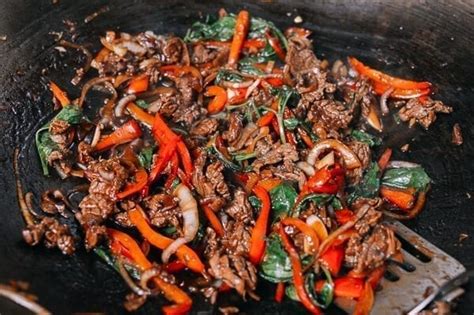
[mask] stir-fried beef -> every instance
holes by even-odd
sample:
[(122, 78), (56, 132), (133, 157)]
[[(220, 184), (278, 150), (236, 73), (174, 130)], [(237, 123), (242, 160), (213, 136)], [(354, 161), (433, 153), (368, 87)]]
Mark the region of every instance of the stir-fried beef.
[(429, 128), (429, 127), (436, 119), (436, 113), (452, 113), (452, 108), (446, 105), (442, 102), (433, 100), (431, 98), (427, 98), (423, 100), (419, 98), (413, 98), (408, 101), (405, 106), (400, 109), (398, 114), (401, 120), (409, 122), (410, 126), (415, 124), (415, 121), (425, 128)]
[(347, 142), (347, 146), (356, 154), (358, 158), (361, 163), (361, 167), (352, 170), (348, 170), (346, 174), (347, 177), (351, 183), (355, 184), (359, 183), (362, 178), (364, 170), (370, 165), (371, 161), (371, 154), (370, 147), (365, 143), (358, 141), (354, 141)]
[(232, 143), (236, 141), (239, 137), (242, 131), (243, 126), (242, 121), (242, 116), (240, 115), (236, 112), (229, 114), (229, 125), (228, 130), (223, 133), (222, 138), (226, 140), (230, 143)]
[(461, 128), (459, 124), (457, 123), (455, 124), (454, 124), (452, 132), (452, 143), (456, 145), (461, 145), (463, 142), (463, 137)]
[(236, 221), (241, 222), (247, 223), (253, 220), (252, 208), (248, 200), (247, 195), (242, 189), (239, 188), (234, 191), (233, 199), (229, 205), (229, 206), (224, 209), (225, 212)]
[(346, 106), (340, 102), (332, 100), (322, 100), (314, 103), (311, 107), (308, 114), (308, 118), (311, 122), (316, 123), (322, 123), (326, 130), (336, 130), (343, 129), (347, 128), (350, 123), (352, 119), (352, 108), (346, 108)]
[(178, 205), (178, 200), (172, 196), (164, 193), (162, 194), (157, 194), (147, 197), (143, 202), (149, 218), (152, 224), (158, 227), (163, 227), (169, 225), (179, 227), (182, 213)]
[(43, 217), (39, 223), (26, 227), (23, 231), (23, 239), (30, 245), (37, 245), (42, 239), (46, 247), (51, 248), (56, 247), (61, 250), (62, 253), (66, 255), (71, 255), (75, 250), (75, 244), (73, 236), (70, 233), (69, 227), (67, 225), (59, 223), (56, 219), (48, 217)]
[(298, 153), (293, 145), (288, 143), (284, 144), (274, 144), (273, 149), (265, 153), (261, 156), (258, 156), (252, 164), (253, 170), (258, 173), (263, 166), (276, 164), (282, 161), (290, 161), (295, 162), (299, 160)]
[(214, 133), (217, 129), (219, 125), (219, 124), (218, 120), (213, 118), (207, 118), (200, 120), (190, 131), (191, 135), (206, 137)]

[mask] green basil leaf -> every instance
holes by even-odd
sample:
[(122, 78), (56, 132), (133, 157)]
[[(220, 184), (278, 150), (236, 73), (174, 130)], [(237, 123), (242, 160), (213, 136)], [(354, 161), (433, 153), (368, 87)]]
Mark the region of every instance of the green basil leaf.
[[(116, 271), (119, 272), (119, 268), (117, 259), (111, 251), (107, 248), (102, 246), (98, 246), (93, 249), (94, 253), (102, 259), (105, 263), (111, 267)], [(133, 266), (128, 264), (124, 263), (124, 267), (127, 271), (133, 278), (138, 280), (141, 278), (141, 274), (139, 270)]]
[(334, 197), (333, 195), (325, 194), (319, 194), (315, 193), (313, 194), (309, 194), (302, 198), (296, 206), (292, 210), (290, 215), (294, 217), (298, 217), (300, 213), (301, 210), (307, 202), (313, 202), (317, 205), (325, 205), (331, 201)]
[(403, 189), (412, 188), (416, 189), (418, 191), (426, 191), (431, 183), (431, 179), (430, 178), (422, 167), (417, 167), (415, 168), (395, 168), (386, 170), (382, 178), (382, 184), (386, 186)]
[(366, 144), (370, 147), (379, 146), (382, 142), (382, 140), (378, 137), (372, 135), (364, 131), (360, 130), (352, 130), (351, 135), (355, 140), (362, 142)]
[(153, 155), (154, 147), (150, 146), (151, 147), (146, 147), (142, 149), (138, 155), (138, 159), (141, 166), (146, 169), (149, 170), (150, 170), (153, 160)]
[(205, 22), (195, 22), (187, 32), (184, 38), (184, 41), (189, 42), (194, 42), (202, 40), (211, 40), (226, 41), (230, 40), (233, 36), (236, 22), (235, 15), (229, 15), (214, 21), (208, 16)]
[(380, 185), (379, 172), (380, 170), (376, 162), (372, 162), (368, 169), (365, 172), (364, 176), (358, 186), (355, 187), (353, 192), (349, 196), (348, 200), (350, 204), (351, 203), (360, 197), (367, 198), (373, 198), (377, 196), (379, 192)]
[(62, 108), (62, 110), (52, 119), (55, 120), (62, 120), (67, 122), (72, 125), (75, 125), (80, 123), (82, 119), (82, 110), (79, 106), (75, 105), (67, 105)]
[(231, 71), (224, 69), (220, 69), (216, 77), (215, 82), (217, 84), (221, 83), (222, 81), (226, 81), (238, 83), (243, 82), (244, 80), (242, 76), (232, 71)]
[(295, 189), (291, 184), (285, 182), (273, 188), (270, 192), (271, 203), (272, 209), (272, 214), (273, 222), (280, 218), (288, 215), (288, 214), (293, 207), (296, 200), (298, 196), (298, 194)]
[(135, 101), (135, 104), (140, 107), (144, 109), (148, 109), (150, 105), (149, 103), (142, 99), (139, 99)]
[(260, 268), (261, 268), (260, 275), (267, 280), (275, 283), (284, 282), (288, 281), (292, 279), (292, 268), (290, 259), (283, 246), (280, 238), (277, 234), (273, 233), (267, 239), (265, 252)]
[(289, 130), (293, 130), (298, 126), (299, 122), (300, 121), (296, 118), (288, 118), (283, 120), (285, 128)]

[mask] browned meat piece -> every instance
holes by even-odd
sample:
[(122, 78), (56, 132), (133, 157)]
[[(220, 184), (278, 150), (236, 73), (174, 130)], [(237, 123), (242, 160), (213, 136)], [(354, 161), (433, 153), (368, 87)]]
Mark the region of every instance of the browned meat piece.
[(455, 123), (453, 127), (452, 136), (452, 143), (455, 145), (462, 145), (463, 141), (463, 137), (461, 128), (459, 124), (457, 123)]
[(201, 64), (206, 63), (211, 61), (216, 57), (217, 53), (217, 51), (207, 48), (202, 44), (199, 43), (194, 45), (192, 53), (191, 60), (193, 64)]
[(49, 131), (51, 135), (55, 135), (64, 134), (69, 129), (70, 125), (68, 122), (60, 119), (54, 119), (51, 123), (49, 127)]
[(172, 120), (176, 123), (180, 123), (180, 122), (186, 125), (186, 126), (190, 126), (202, 116), (205, 112), (205, 110), (201, 105), (197, 104), (193, 104), (192, 106), (186, 107), (178, 107), (178, 109), (174, 112), (172, 116)]
[(282, 165), (275, 167), (271, 168), (273, 175), (282, 179), (286, 181), (292, 181), (297, 182), (299, 187), (302, 188), (306, 181), (306, 176), (303, 171), (299, 168), (295, 166), (295, 165), (292, 161), (288, 160), (284, 160)]
[(219, 125), (219, 121), (217, 119), (213, 118), (205, 118), (201, 120), (196, 124), (196, 125), (191, 128), (190, 134), (196, 136), (200, 136), (205, 137), (210, 135), (214, 133), (217, 129)]
[(241, 115), (235, 112), (232, 112), (229, 117), (229, 125), (228, 130), (223, 133), (222, 138), (230, 143), (232, 143), (236, 141), (239, 137), (242, 131), (243, 126), (242, 123), (242, 119), (243, 119)]
[(91, 249), (97, 246), (97, 244), (106, 238), (106, 234), (107, 235), (105, 226), (93, 225), (92, 225), (88, 227), (83, 227), (85, 230), (85, 245), (86, 249)]
[(276, 164), (282, 161), (290, 161), (295, 162), (299, 160), (298, 152), (297, 152), (295, 147), (288, 143), (286, 143), (281, 145), (275, 144), (272, 150), (268, 152), (261, 156), (258, 156), (252, 164), (253, 170), (259, 174), (261, 168), (266, 165), (271, 165)]
[(188, 107), (192, 105), (197, 96), (196, 91), (200, 88), (200, 84), (196, 78), (191, 75), (184, 75), (184, 76), (177, 78), (175, 81), (176, 86), (181, 95), (181, 99), (182, 103), (181, 106)]
[(224, 237), (221, 239), (221, 243), (226, 253), (229, 254), (246, 256), (249, 251), (250, 246), (250, 242), (251, 232), (252, 226), (240, 221), (229, 221), (224, 227), (226, 232)]
[(382, 212), (378, 210), (382, 203), (380, 198), (369, 199), (365, 198), (358, 198), (352, 205), (352, 210), (356, 213), (366, 205), (368, 205), (370, 208), (361, 220), (356, 223), (355, 228), (359, 234), (364, 234), (366, 233), (380, 222), (382, 218)]
[(371, 162), (371, 154), (370, 147), (366, 144), (362, 142), (356, 141), (354, 140), (345, 144), (356, 154), (360, 161), (362, 165), (358, 168), (346, 171), (346, 176), (351, 184), (355, 184), (359, 183), (362, 178), (364, 170), (368, 167)]
[(248, 223), (253, 221), (252, 207), (249, 202), (246, 194), (240, 187), (234, 191), (233, 199), (228, 207), (223, 210), (231, 217), (238, 222)]
[(108, 217), (114, 210), (114, 206), (115, 204), (111, 198), (107, 195), (99, 193), (91, 193), (83, 198), (79, 205), (81, 212), (76, 213), (76, 217), (80, 222), (86, 224), (99, 223)]
[(178, 205), (178, 201), (173, 196), (166, 194), (156, 194), (146, 198), (143, 202), (149, 218), (152, 224), (158, 227), (162, 227), (170, 225), (177, 227), (181, 226), (180, 225), (180, 221), (182, 217), (182, 212)]
[(45, 212), (51, 214), (55, 214), (59, 213), (64, 216), (67, 205), (69, 204), (62, 192), (59, 190), (47, 190), (42, 194), (41, 199), (41, 209)]
[(129, 228), (133, 227), (133, 225), (128, 216), (127, 212), (123, 212), (116, 214), (114, 217), (114, 221), (119, 225), (123, 227), (127, 227)]
[(289, 39), (288, 47), (288, 51), (286, 56), (285, 63), (289, 65), (290, 71), (293, 76), (296, 77), (303, 72), (317, 68), (318, 70), (320, 66), (320, 62), (313, 52), (311, 42), (305, 38), (298, 36), (294, 36)]
[(409, 125), (412, 126), (417, 122), (422, 126), (427, 129), (436, 119), (436, 113), (452, 113), (452, 108), (446, 105), (442, 102), (433, 100), (430, 98), (425, 99), (427, 100), (422, 101), (418, 98), (414, 98), (409, 100), (399, 111), (399, 116), (402, 121), (409, 121)]
[(199, 150), (199, 154), (194, 164), (195, 168), (192, 179), (193, 184), (201, 198), (200, 202), (209, 206), (213, 211), (217, 211), (223, 207), (226, 202), (230, 197), (229, 189), (224, 180), (223, 171), (224, 167), (220, 161), (209, 164), (206, 168), (207, 155), (203, 150)]
[(374, 269), (383, 265), (385, 260), (398, 253), (399, 253), (401, 246), (394, 233), (391, 229), (381, 224), (379, 224), (374, 227), (372, 231), (364, 236), (360, 235), (350, 238), (345, 253), (345, 262), (348, 266), (354, 268), (355, 273), (369, 272)]
[(38, 223), (28, 227), (23, 230), (23, 237), (26, 243), (32, 246), (37, 245), (43, 239), (45, 246), (49, 248), (58, 247), (63, 254), (70, 255), (75, 251), (75, 246), (74, 239), (70, 233), (69, 227), (64, 224), (60, 224), (55, 218), (45, 217)]
[(145, 303), (147, 299), (147, 295), (138, 295), (134, 293), (130, 293), (126, 295), (124, 303), (123, 302), (124, 307), (128, 312), (132, 312), (140, 308)]
[(176, 37), (174, 37), (167, 40), (163, 48), (163, 55), (165, 58), (165, 63), (170, 64), (175, 64), (180, 62), (182, 58), (182, 55), (184, 51), (185, 50), (183, 46), (185, 45), (180, 38)]
[(89, 193), (105, 194), (111, 199), (115, 198), (115, 194), (120, 190), (129, 175), (126, 169), (121, 164), (118, 158), (113, 158), (111, 159), (91, 162), (85, 172), (85, 176), (91, 183), (89, 189)]
[(90, 154), (92, 151), (92, 149), (90, 145), (84, 141), (81, 141), (78, 145), (77, 152), (77, 156), (78, 162), (85, 164), (86, 164), (90, 163), (93, 159), (90, 155)]
[(263, 138), (257, 141), (256, 143), (254, 153), (255, 151), (256, 156), (263, 156), (269, 152), (273, 149), (273, 140), (271, 135), (268, 135)]
[(220, 256), (216, 254), (209, 259), (209, 265), (210, 267), (209, 272), (214, 278), (223, 280), (228, 285), (233, 288), (235, 288), (238, 293), (243, 296), (248, 292), (251, 296), (256, 287), (256, 283), (257, 279), (255, 266), (241, 256), (231, 255), (224, 255)]
[(308, 114), (308, 120), (314, 123), (318, 123), (323, 125), (327, 130), (336, 130), (343, 129), (347, 128), (353, 118), (352, 114), (354, 109), (348, 108), (340, 102), (328, 99), (319, 101), (315, 102), (311, 107)]
[(238, 314), (239, 313), (239, 309), (237, 307), (231, 306), (227, 306), (229, 307), (219, 307), (219, 312), (223, 314), (224, 315)]

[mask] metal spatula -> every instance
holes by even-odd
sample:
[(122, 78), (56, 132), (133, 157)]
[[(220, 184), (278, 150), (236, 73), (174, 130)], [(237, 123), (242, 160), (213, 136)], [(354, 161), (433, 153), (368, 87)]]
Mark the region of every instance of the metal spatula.
[[(374, 306), (371, 314), (397, 315), (402, 314), (417, 314), (415, 308), (431, 295), (435, 293), (448, 281), (461, 275), (466, 271), (465, 267), (456, 260), (399, 222), (392, 221), (384, 222), (393, 228), (402, 244), (402, 250), (404, 257), (404, 263), (390, 263), (384, 278), (381, 283), (382, 290), (377, 293)], [(344, 310), (350, 313), (354, 306), (354, 302), (346, 299), (336, 299), (336, 304)], [(460, 288), (457, 290), (451, 290), (451, 298), (461, 295), (464, 289)]]

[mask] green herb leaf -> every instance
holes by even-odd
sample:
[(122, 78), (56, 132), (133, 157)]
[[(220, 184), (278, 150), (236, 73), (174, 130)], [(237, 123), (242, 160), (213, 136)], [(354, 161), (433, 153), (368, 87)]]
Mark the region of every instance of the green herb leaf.
[(189, 42), (194, 42), (202, 40), (209, 40), (226, 41), (230, 40), (233, 36), (235, 27), (236, 20), (235, 15), (230, 15), (221, 18), (217, 20), (212, 20), (210, 16), (207, 17), (205, 22), (195, 22), (187, 32), (184, 38), (184, 41)]
[(374, 136), (364, 131), (360, 130), (352, 130), (351, 135), (355, 140), (362, 142), (372, 147), (380, 145), (383, 141), (378, 137)]
[(243, 66), (256, 64), (257, 63), (266, 63), (270, 61), (274, 61), (278, 58), (277, 57), (276, 53), (271, 45), (267, 43), (265, 47), (255, 55), (246, 57), (241, 59), (238, 63)]
[(293, 207), (298, 195), (295, 189), (291, 184), (285, 182), (273, 188), (270, 192), (271, 203), (272, 209), (272, 214), (273, 222), (280, 218), (288, 215), (288, 214)]
[(154, 147), (152, 146), (148, 147), (146, 147), (142, 149), (138, 155), (138, 159), (141, 166), (146, 169), (149, 170), (151, 167), (153, 159), (153, 155)]
[(373, 198), (377, 196), (379, 191), (380, 186), (379, 171), (378, 163), (372, 162), (368, 169), (365, 172), (364, 176), (361, 181), (359, 185), (355, 187), (353, 192), (350, 195), (348, 199), (350, 204), (351, 203), (360, 197), (367, 198)]
[(261, 269), (260, 274), (262, 277), (271, 282), (277, 283), (290, 281), (292, 278), (292, 268), (290, 259), (283, 246), (280, 238), (277, 234), (273, 233), (267, 238), (266, 247), (264, 257), (260, 266)]
[(301, 210), (307, 202), (313, 202), (317, 205), (325, 205), (331, 201), (334, 197), (333, 195), (325, 194), (321, 194), (313, 193), (315, 194), (311, 194), (307, 195), (301, 199), (297, 205), (292, 209), (291, 216), (296, 217), (300, 216), (299, 215)]
[(221, 83), (223, 81), (227, 81), (232, 82), (239, 83), (244, 81), (243, 77), (237, 73), (224, 69), (220, 69), (216, 77), (215, 82), (217, 84)]
[(289, 130), (294, 130), (298, 125), (300, 123), (298, 119), (296, 118), (288, 118), (283, 120), (285, 128)]
[(416, 189), (418, 191), (426, 191), (431, 183), (431, 179), (430, 178), (422, 167), (417, 167), (415, 168), (396, 168), (386, 170), (382, 178), (382, 183), (383, 185), (401, 189), (412, 188)]
[[(93, 249), (94, 253), (102, 259), (103, 259), (105, 263), (111, 267), (116, 271), (119, 272), (119, 269), (117, 259), (114, 255), (109, 249), (102, 246), (98, 246)], [(141, 275), (138, 269), (128, 264), (124, 263), (124, 267), (131, 276), (135, 279), (139, 280), (141, 277)]]

